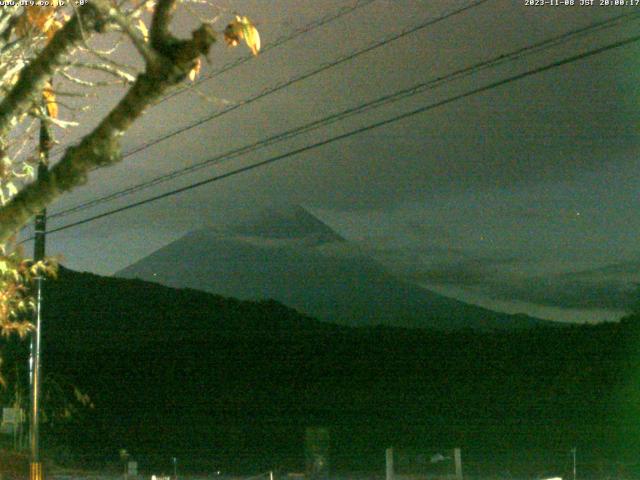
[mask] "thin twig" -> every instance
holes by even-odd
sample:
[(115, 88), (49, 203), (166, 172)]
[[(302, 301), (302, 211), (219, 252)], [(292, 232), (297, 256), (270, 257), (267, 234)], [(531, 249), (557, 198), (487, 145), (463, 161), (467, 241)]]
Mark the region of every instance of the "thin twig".
[[(76, 92), (71, 92), (62, 90), (55, 90), (56, 97), (61, 97), (59, 96), (74, 98), (96, 98), (99, 96), (92, 92), (82, 92), (84, 93)], [(78, 110), (78, 108), (74, 106), (73, 110)], [(82, 109), (90, 107), (88, 106), (82, 107)]]
[(22, 69), (18, 80), (9, 93), (0, 103), (0, 140), (4, 141), (9, 132), (15, 125), (16, 119), (20, 120), (23, 116), (32, 106), (34, 96), (44, 88), (47, 82), (63, 62), (65, 56), (73, 46), (79, 43), (82, 39), (79, 28), (79, 17), (90, 21), (93, 25), (97, 25), (102, 12), (109, 11), (108, 0), (95, 0), (80, 7), (78, 14), (73, 16), (61, 29), (56, 32), (51, 40), (39, 54)]
[(121, 80), (111, 81), (90, 81), (81, 79), (77, 77), (70, 75), (67, 71), (62, 70), (58, 73), (68, 80), (72, 82), (81, 86), (88, 87), (101, 87), (112, 86), (125, 83)]
[(220, 104), (225, 105), (229, 105), (231, 102), (228, 100), (222, 98), (209, 96), (203, 92), (195, 86), (192, 86), (191, 89), (192, 91), (205, 100), (210, 103), (220, 105)]
[(22, 153), (22, 152), (31, 139), (32, 141), (33, 139), (31, 135), (31, 132), (35, 126), (37, 120), (33, 119), (27, 126), (23, 134), (25, 138), (21, 142), (13, 154), (14, 158), (18, 158)]
[[(202, 23), (210, 24), (212, 25), (217, 22), (220, 18), (221, 14), (219, 13), (211, 18), (206, 18), (201, 15), (193, 8), (187, 3), (183, 3), (182, 6), (187, 11), (195, 18)], [(202, 3), (207, 3), (206, 1)]]
[(104, 72), (122, 80), (129, 83), (133, 83), (135, 80), (135, 76), (125, 71), (123, 67), (117, 67), (113, 64), (100, 63), (96, 63), (74, 62), (67, 65), (72, 68), (87, 69)]
[(50, 123), (64, 129), (71, 127), (77, 127), (80, 123), (73, 121), (67, 121), (51, 117), (52, 116), (42, 114), (38, 112), (34, 112), (31, 114), (40, 120), (45, 122)]
[(111, 17), (113, 20), (127, 35), (136, 49), (144, 59), (147, 64), (153, 64), (157, 62), (158, 56), (150, 46), (139, 31), (132, 25), (128, 18), (117, 12), (111, 12)]

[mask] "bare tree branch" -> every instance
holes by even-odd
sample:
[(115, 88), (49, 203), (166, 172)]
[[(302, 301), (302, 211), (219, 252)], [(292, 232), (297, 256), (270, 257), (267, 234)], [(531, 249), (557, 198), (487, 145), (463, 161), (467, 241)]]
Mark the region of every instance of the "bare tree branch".
[(5, 138), (15, 123), (15, 118), (24, 115), (32, 106), (48, 80), (64, 60), (64, 56), (77, 44), (83, 40), (83, 32), (81, 28), (81, 21), (85, 28), (90, 27), (92, 31), (101, 29), (101, 24), (107, 20), (105, 16), (109, 11), (108, 2), (104, 0), (95, 0), (94, 2), (88, 3), (78, 9), (78, 14), (73, 16), (62, 29), (57, 32), (49, 43), (31, 63), (22, 69), (18, 80), (16, 84), (0, 104), (0, 144), (4, 143)]
[(174, 40), (169, 31), (169, 27), (173, 13), (175, 9), (177, 0), (159, 0), (156, 7), (153, 17), (150, 32), (150, 42), (154, 49), (158, 51), (162, 51), (167, 42)]
[(17, 2), (13, 5), (7, 5), (3, 6), (2, 10), (2, 14), (0, 17), (0, 46), (4, 47), (9, 40), (18, 19), (18, 15), (20, 11), (19, 5)]
[[(154, 31), (153, 54), (148, 60), (145, 71), (137, 76), (136, 81), (120, 101), (92, 132), (85, 136), (78, 145), (68, 148), (58, 163), (51, 169), (50, 173), (25, 187), (0, 210), (0, 244), (5, 242), (36, 213), (64, 193), (86, 182), (88, 174), (94, 168), (111, 165), (121, 160), (120, 139), (124, 133), (143, 112), (168, 89), (184, 80), (201, 54), (206, 56), (216, 37), (210, 26), (204, 25), (194, 31), (190, 40), (178, 40), (169, 33), (168, 25), (175, 0), (160, 0), (152, 22)], [(76, 35), (74, 40), (79, 41), (78, 26), (67, 35)], [(0, 103), (0, 135), (3, 128)], [(41, 71), (52, 66), (40, 66)], [(58, 59), (54, 65), (61, 64)], [(65, 47), (58, 45), (58, 50)], [(109, 13), (114, 16), (113, 9)], [(31, 92), (36, 90), (31, 86)]]
[(133, 25), (127, 17), (115, 11), (112, 16), (112, 17), (116, 23), (130, 38), (134, 46), (145, 60), (148, 64), (157, 61), (157, 53), (152, 49), (143, 36)]

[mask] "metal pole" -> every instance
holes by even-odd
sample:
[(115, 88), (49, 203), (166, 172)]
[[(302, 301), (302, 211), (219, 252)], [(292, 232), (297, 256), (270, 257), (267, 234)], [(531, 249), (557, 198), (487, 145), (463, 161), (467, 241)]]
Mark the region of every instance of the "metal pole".
[[(39, 442), (40, 404), (42, 384), (41, 379), (41, 332), (44, 277), (39, 274), (35, 279), (35, 297), (36, 295), (34, 318), (34, 330), (31, 337), (31, 357), (30, 361), (31, 371), (30, 416), (30, 480), (43, 480), (42, 463), (40, 459)], [(38, 166), (37, 174), (40, 179), (48, 176), (48, 165), (49, 151), (51, 147), (51, 133), (49, 127), (45, 121), (41, 121), (39, 141), (40, 160)], [(35, 233), (34, 262), (45, 260), (46, 210), (44, 209), (35, 216)]]
[(455, 448), (454, 450), (455, 472), (455, 476), (457, 480), (463, 480), (462, 466), (461, 453), (461, 449), (459, 448)]
[(386, 465), (386, 480), (394, 480), (394, 456), (392, 447), (386, 449), (385, 455)]

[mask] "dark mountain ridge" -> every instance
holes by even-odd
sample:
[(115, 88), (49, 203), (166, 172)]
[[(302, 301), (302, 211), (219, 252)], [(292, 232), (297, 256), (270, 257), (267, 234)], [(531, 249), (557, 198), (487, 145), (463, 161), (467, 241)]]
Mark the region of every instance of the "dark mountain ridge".
[(507, 461), (506, 452), (565, 451), (578, 444), (585, 463), (587, 458), (611, 461), (637, 454), (638, 383), (640, 342), (638, 322), (633, 319), (619, 323), (479, 333), (471, 330), (448, 332), (382, 326), (353, 328), (316, 321), (274, 301), (246, 302), (187, 289), (177, 290), (148, 282), (108, 278), (61, 269), (59, 280), (47, 282), (43, 337), (45, 370), (65, 376), (91, 395), (96, 407), (76, 425), (72, 423), (47, 437), (49, 444), (62, 444), (97, 458), (113, 457), (119, 448), (125, 448), (147, 465), (159, 465), (173, 454), (181, 457), (185, 468), (201, 465), (245, 472), (276, 468), (301, 469), (303, 429), (311, 424), (330, 427), (335, 469), (380, 471), (384, 448), (390, 445), (427, 449), (463, 446), (468, 457), (476, 454), (495, 463), (477, 464), (478, 471), (487, 471)]

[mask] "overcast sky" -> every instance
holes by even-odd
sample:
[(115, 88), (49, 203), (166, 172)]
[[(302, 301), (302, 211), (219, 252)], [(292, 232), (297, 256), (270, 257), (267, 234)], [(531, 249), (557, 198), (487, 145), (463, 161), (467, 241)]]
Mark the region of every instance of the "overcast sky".
[[(235, 222), (270, 204), (301, 203), (347, 238), (359, 244), (399, 275), (439, 292), (497, 310), (526, 313), (564, 321), (592, 321), (617, 318), (633, 305), (640, 263), (640, 160), (638, 156), (640, 43), (633, 43), (436, 108), (410, 118), (284, 159), (280, 162), (50, 236), (48, 252), (62, 254), (67, 267), (104, 274), (115, 272), (197, 227)], [(90, 183), (52, 206), (50, 213), (111, 193), (359, 104), (596, 22), (624, 14), (640, 14), (640, 7), (525, 6), (525, 0), (492, 0), (329, 69), (137, 153), (118, 166), (91, 174)], [(202, 96), (190, 90), (153, 108), (125, 138), (125, 151), (200, 119), (368, 45), (474, 2), (468, 1), (374, 0), (351, 12), (199, 85)], [(640, 20), (631, 19), (422, 93), (261, 150), (90, 209), (50, 221), (52, 228), (277, 155), (474, 89), (492, 82), (636, 35)], [(254, 18), (266, 45), (322, 17), (359, 4), (354, 0), (221, 0), (218, 28), (222, 29), (235, 10)], [(230, 50), (219, 44), (202, 72), (203, 76), (248, 53), (246, 49)], [(105, 91), (93, 115), (111, 106), (117, 96)]]

